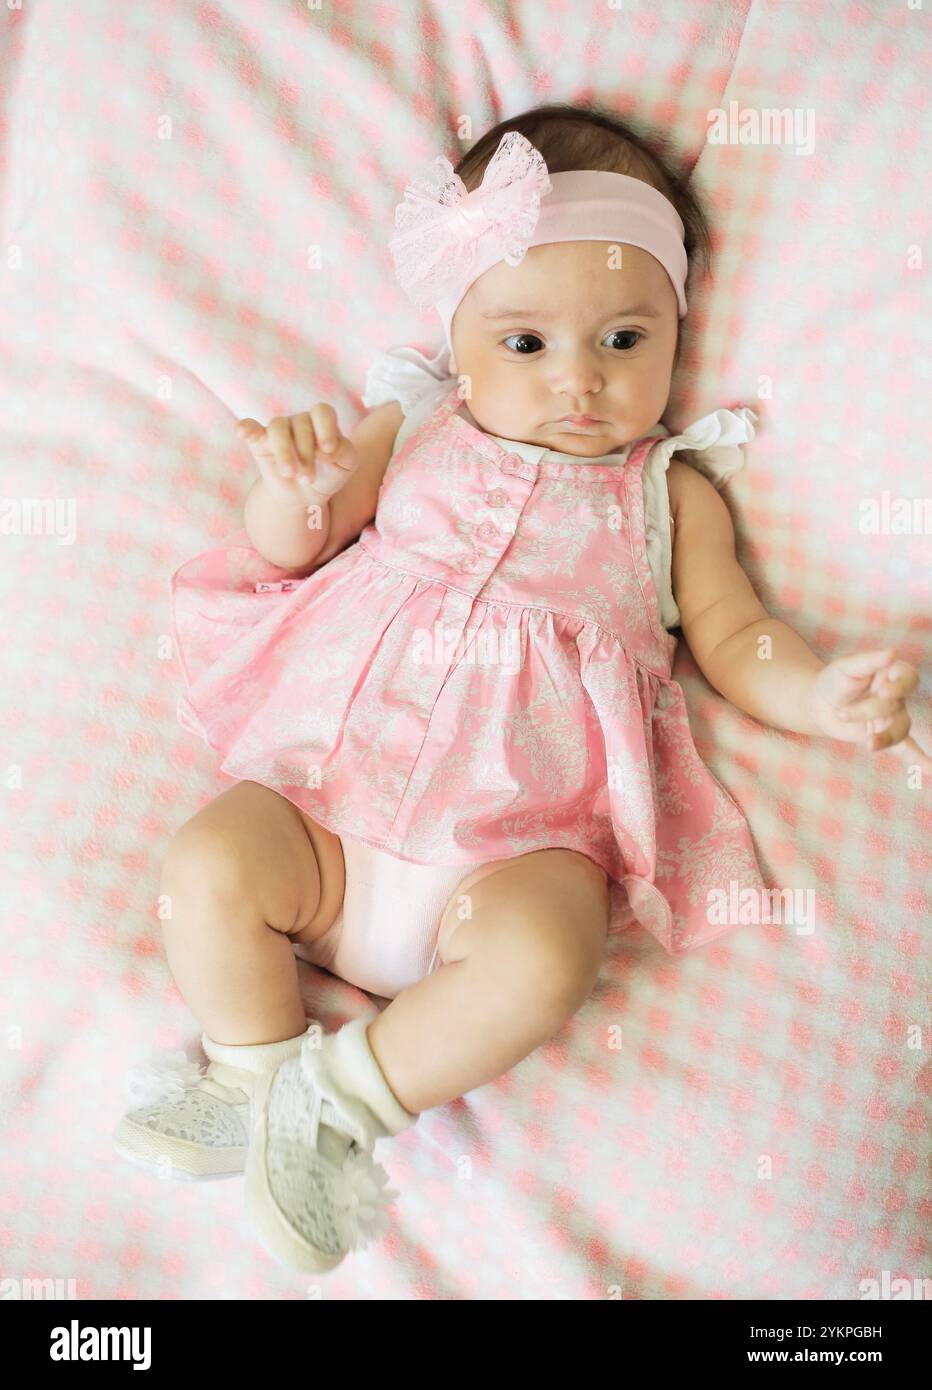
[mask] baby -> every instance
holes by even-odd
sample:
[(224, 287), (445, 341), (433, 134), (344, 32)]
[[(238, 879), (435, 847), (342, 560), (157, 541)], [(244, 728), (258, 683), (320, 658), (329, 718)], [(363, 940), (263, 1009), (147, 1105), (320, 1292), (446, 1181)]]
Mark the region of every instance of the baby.
[[(167, 959), (182, 995), (202, 1025), (207, 1073), (185, 1060), (136, 1070), (115, 1142), (126, 1157), (201, 1179), (246, 1172), (246, 1211), (263, 1245), (293, 1269), (325, 1271), (386, 1229), (387, 1173), (371, 1158), (375, 1142), (412, 1126), (420, 1115), (501, 1076), (562, 1028), (592, 992), (609, 933), (639, 921), (671, 952), (690, 950), (738, 924), (712, 921), (708, 894), (733, 882), (764, 893), (745, 817), (697, 756), (672, 662), (678, 625), (702, 673), (732, 704), (772, 727), (892, 749), (926, 772), (932, 763), (911, 737), (905, 704), (918, 673), (890, 647), (822, 662), (787, 624), (768, 615), (735, 557), (732, 520), (709, 475), (753, 433), (751, 411), (718, 410), (672, 440), (662, 424), (678, 354), (689, 264), (708, 261), (709, 233), (697, 199), (630, 129), (605, 114), (554, 104), (505, 121), (483, 136), (454, 169), (443, 159), (405, 191), (391, 245), (399, 281), (418, 306), (437, 308), (447, 345), (431, 365), (407, 349), (408, 384), (343, 437), (330, 404), (270, 423), (239, 422), (260, 473), (246, 500), (245, 529), (173, 576), (173, 625), (187, 688), (178, 715), (219, 753), (237, 783), (184, 824), (167, 851), (162, 882)], [(304, 1016), (296, 954), (391, 1002), (326, 1036)]]

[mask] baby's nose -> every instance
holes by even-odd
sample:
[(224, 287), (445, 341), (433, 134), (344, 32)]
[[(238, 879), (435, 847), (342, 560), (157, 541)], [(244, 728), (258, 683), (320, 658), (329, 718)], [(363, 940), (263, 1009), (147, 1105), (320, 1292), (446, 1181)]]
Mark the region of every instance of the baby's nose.
[(597, 372), (577, 370), (563, 374), (556, 385), (556, 393), (571, 397), (577, 402), (591, 395), (597, 394), (602, 388), (602, 378)]
[(555, 375), (554, 387), (556, 391), (572, 396), (577, 399), (599, 391), (602, 387), (603, 381), (598, 366), (591, 360), (580, 354), (567, 358)]

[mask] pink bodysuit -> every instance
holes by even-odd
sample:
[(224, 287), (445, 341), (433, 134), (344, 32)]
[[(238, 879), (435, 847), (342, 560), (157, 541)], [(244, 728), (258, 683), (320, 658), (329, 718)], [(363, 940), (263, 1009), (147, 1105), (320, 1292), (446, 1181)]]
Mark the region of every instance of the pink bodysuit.
[(642, 466), (658, 437), (640, 439), (614, 462), (526, 461), (463, 417), (457, 385), (393, 455), (386, 469), (375, 516), (355, 543), (305, 578), (295, 580), (255, 552), (244, 529), (180, 567), (172, 577), (172, 626), (187, 688), (178, 705), (179, 721), (220, 753), (222, 772), (273, 788), (327, 828), (394, 859), (435, 866), (448, 885), (477, 865), (547, 847), (567, 847), (588, 855), (610, 875), (611, 932), (640, 922), (671, 954), (686, 952), (734, 928), (707, 915), (709, 890), (764, 889), (746, 817), (697, 755), (681, 687), (670, 675), (677, 639), (662, 627), (646, 547)]

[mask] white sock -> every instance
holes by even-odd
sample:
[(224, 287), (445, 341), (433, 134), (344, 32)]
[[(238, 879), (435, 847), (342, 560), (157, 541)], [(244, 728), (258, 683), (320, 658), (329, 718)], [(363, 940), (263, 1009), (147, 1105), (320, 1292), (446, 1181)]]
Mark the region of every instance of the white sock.
[(274, 1070), (285, 1061), (299, 1055), (304, 1038), (316, 1024), (311, 1023), (304, 1032), (293, 1037), (271, 1043), (235, 1045), (217, 1043), (204, 1032), (201, 1038), (201, 1045), (209, 1060), (207, 1074), (222, 1084), (234, 1086), (243, 1079), (238, 1073), (263, 1074)]
[[(417, 1121), (418, 1115), (407, 1111), (394, 1096), (375, 1058), (367, 1037), (368, 1026), (377, 1015), (369, 1014), (354, 1020), (324, 1039), (320, 1049), (322, 1060), (326, 1061), (328, 1083), (332, 1088), (334, 1101), (349, 1108), (361, 1106), (366, 1110), (369, 1127), (377, 1138), (396, 1135)], [(333, 1126), (321, 1124), (319, 1134), (320, 1151), (336, 1163), (341, 1164), (352, 1141), (351, 1136)]]

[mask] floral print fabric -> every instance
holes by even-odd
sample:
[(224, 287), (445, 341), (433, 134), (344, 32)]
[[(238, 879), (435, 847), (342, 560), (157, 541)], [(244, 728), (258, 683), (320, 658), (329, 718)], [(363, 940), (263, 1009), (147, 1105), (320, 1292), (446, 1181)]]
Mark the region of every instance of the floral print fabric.
[(180, 721), (222, 755), (221, 771), (277, 790), (326, 827), (418, 863), (473, 863), (550, 847), (573, 848), (600, 864), (610, 877), (611, 931), (640, 923), (673, 955), (690, 950), (733, 928), (708, 917), (708, 890), (763, 889), (747, 820), (695, 750), (682, 689), (670, 674), (677, 639), (661, 626), (647, 553), (641, 468), (657, 437), (639, 440), (618, 463), (522, 459), (457, 412), (462, 403), (456, 386), (394, 454), (386, 470), (375, 516), (354, 544), (304, 579), (263, 561), (242, 530), (180, 567), (172, 577), (172, 626), (187, 688), (177, 707)]

